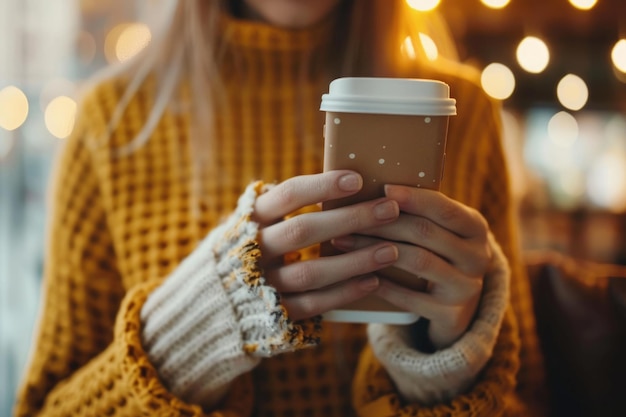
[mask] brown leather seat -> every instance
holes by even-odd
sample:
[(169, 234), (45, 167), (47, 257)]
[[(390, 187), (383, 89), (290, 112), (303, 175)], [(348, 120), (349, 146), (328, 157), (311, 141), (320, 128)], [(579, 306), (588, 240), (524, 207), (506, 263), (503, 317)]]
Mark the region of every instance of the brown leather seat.
[(585, 416), (626, 417), (626, 267), (578, 261), (566, 256), (552, 252), (528, 253), (526, 263), (531, 282), (539, 335), (546, 363), (549, 392), (553, 416)]

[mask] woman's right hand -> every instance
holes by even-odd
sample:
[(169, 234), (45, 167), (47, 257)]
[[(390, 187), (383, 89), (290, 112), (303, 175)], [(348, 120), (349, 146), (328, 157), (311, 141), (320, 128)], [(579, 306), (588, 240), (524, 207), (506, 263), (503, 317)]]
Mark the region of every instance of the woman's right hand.
[(399, 216), (398, 203), (387, 198), (383, 198), (325, 211), (303, 213), (285, 220), (287, 215), (307, 206), (355, 194), (363, 185), (361, 176), (353, 171), (337, 170), (319, 174), (294, 177), (283, 182), (258, 197), (252, 219), (260, 225), (259, 242), (263, 256), (262, 263), (267, 283), (280, 291), (283, 304), (294, 321), (318, 315), (361, 298), (375, 290), (379, 283), (373, 272), (392, 264), (398, 259), (398, 249), (392, 242), (384, 242), (349, 253), (303, 261), (285, 265), (283, 261), (285, 254), (319, 243), (355, 233), (376, 226), (394, 222)]

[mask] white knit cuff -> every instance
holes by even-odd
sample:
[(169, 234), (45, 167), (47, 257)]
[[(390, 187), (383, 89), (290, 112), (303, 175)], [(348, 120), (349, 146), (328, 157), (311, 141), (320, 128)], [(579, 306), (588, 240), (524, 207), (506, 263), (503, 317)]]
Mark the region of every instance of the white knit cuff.
[(431, 354), (421, 352), (413, 348), (410, 341), (410, 327), (378, 324), (369, 324), (368, 334), (374, 353), (384, 366), (405, 400), (409, 402), (428, 405), (449, 400), (470, 388), (483, 368), (491, 357), (508, 302), (510, 274), (508, 263), (494, 237), (490, 234), (489, 242), (493, 252), (492, 264), (484, 279), (483, 293), (476, 317), (467, 332), (451, 346)]
[(262, 183), (250, 184), (241, 197), (236, 210), (225, 223), (214, 229), (162, 284), (150, 294), (141, 311), (143, 346), (162, 380), (171, 392), (188, 402), (209, 406), (215, 405), (236, 377), (253, 369), (263, 357), (316, 344), (318, 340), (319, 325), (311, 322), (293, 323), (289, 320), (276, 290), (266, 284), (258, 264), (261, 254), (257, 241), (258, 225), (250, 220), (256, 198), (262, 190)]

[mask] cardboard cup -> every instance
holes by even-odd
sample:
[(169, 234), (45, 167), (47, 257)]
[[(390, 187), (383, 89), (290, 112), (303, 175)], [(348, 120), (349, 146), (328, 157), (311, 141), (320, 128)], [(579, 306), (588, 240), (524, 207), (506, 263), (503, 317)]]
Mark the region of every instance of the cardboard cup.
[[(364, 188), (355, 195), (323, 203), (323, 211), (384, 196), (384, 184), (397, 184), (439, 190), (443, 173), (448, 123), (449, 116), (456, 115), (456, 101), (449, 97), (449, 86), (441, 81), (420, 79), (376, 78), (340, 78), (331, 82), (328, 94), (323, 95), (320, 109), (326, 112), (324, 132), (324, 170), (349, 169), (359, 172), (363, 176)], [(371, 295), (351, 304), (325, 314), (324, 319), (328, 321), (403, 324), (412, 323), (419, 318), (415, 314), (401, 310), (381, 298)], [(427, 284), (424, 279), (394, 267), (389, 267), (377, 272), (380, 276), (418, 291), (425, 290)], [(331, 256), (340, 253), (327, 242), (322, 244), (322, 256)]]

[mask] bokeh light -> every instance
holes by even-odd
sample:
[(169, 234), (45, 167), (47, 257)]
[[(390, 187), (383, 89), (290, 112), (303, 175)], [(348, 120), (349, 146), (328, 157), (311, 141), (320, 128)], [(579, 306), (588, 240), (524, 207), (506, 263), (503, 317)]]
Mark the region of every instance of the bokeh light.
[(510, 1), (511, 0), (481, 0), (482, 3), (486, 6), (493, 9), (501, 9), (508, 5)]
[(8, 86), (0, 90), (0, 127), (9, 131), (12, 131), (20, 127), (25, 121), (29, 112), (29, 104), (26, 95), (18, 88), (14, 86)]
[(516, 55), (518, 62), (523, 69), (531, 73), (540, 73), (547, 67), (550, 57), (549, 49), (544, 41), (536, 37), (528, 36), (522, 40), (518, 46)]
[(595, 6), (597, 2), (597, 0), (569, 0), (570, 4), (576, 8), (582, 10), (589, 10)]
[(566, 108), (570, 110), (577, 111), (584, 107), (587, 102), (589, 94), (588, 88), (583, 79), (573, 74), (568, 74), (559, 81), (557, 88), (557, 96), (560, 103)]
[(620, 39), (615, 45), (612, 49), (611, 56), (613, 64), (619, 71), (626, 73), (626, 39)]
[(406, 0), (409, 6), (416, 10), (421, 11), (429, 11), (433, 10), (440, 4), (440, 0)]
[(147, 25), (140, 23), (124, 23), (113, 27), (108, 33), (105, 40), (105, 57), (109, 63), (122, 62), (131, 58), (145, 48), (151, 40), (151, 32)]
[(414, 60), (415, 58), (416, 60), (416, 53), (412, 40), (410, 36), (407, 36), (404, 41), (401, 47), (402, 52), (410, 59)]
[(432, 61), (436, 60), (438, 57), (438, 49), (435, 43), (432, 38), (425, 34), (420, 32), (419, 36), (421, 44), (428, 59)]
[(122, 31), (116, 44), (116, 57), (122, 62), (131, 58), (145, 48), (151, 40), (151, 33), (147, 25), (138, 23), (130, 24)]
[(500, 63), (493, 63), (486, 66), (481, 75), (481, 83), (482, 87), (487, 94), (492, 97), (500, 100), (504, 100), (511, 96), (515, 88), (515, 78), (513, 72), (506, 66)]
[(591, 201), (596, 205), (614, 212), (622, 212), (626, 211), (626, 156), (623, 152), (607, 151), (596, 159), (589, 173), (587, 184), (588, 194)]
[(561, 148), (567, 148), (573, 145), (579, 136), (579, 126), (577, 121), (574, 116), (564, 111), (561, 111), (552, 116), (548, 123), (548, 136), (554, 144)]
[(53, 99), (46, 108), (44, 116), (45, 116), (45, 125), (50, 133), (57, 138), (62, 139), (70, 135), (73, 129), (74, 125), (77, 105), (75, 101), (69, 97), (65, 96), (60, 96)]
[[(433, 61), (437, 60), (438, 56), (438, 49), (435, 43), (432, 38), (425, 34), (420, 32), (419, 37), (422, 49), (428, 60)], [(404, 55), (413, 60), (416, 59), (417, 55), (413, 41), (411, 37), (407, 36), (401, 46), (401, 50)]]

